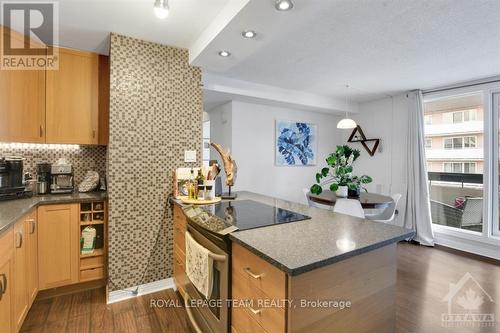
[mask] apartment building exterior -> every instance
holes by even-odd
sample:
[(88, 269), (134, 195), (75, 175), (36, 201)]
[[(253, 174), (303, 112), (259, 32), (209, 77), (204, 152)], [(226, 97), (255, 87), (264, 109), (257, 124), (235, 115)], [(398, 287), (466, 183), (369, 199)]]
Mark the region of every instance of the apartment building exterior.
[(481, 100), (476, 95), (453, 101), (447, 101), (427, 102), (425, 106), (424, 124), (425, 130), (425, 144), (428, 172), (475, 173), (483, 173), (484, 167), (484, 158), (483, 154), (484, 138), (483, 128), (484, 114)]

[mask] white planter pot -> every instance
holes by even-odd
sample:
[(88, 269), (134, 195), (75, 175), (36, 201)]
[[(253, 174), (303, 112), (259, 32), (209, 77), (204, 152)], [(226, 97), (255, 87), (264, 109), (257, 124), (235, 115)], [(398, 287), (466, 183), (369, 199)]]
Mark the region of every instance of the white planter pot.
[(344, 198), (348, 196), (348, 186), (339, 186), (335, 193), (337, 197), (341, 197)]

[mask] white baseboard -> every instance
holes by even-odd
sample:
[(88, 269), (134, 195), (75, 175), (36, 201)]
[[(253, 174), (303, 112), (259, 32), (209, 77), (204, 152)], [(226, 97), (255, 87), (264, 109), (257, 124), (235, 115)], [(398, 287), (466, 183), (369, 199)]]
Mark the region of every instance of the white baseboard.
[[(167, 279), (161, 280), (124, 289), (110, 292), (108, 296), (107, 304), (115, 303), (143, 295), (148, 294), (167, 289), (176, 289), (173, 278), (169, 278)], [(138, 288), (138, 293), (136, 294), (132, 293)]]
[(500, 247), (496, 245), (468, 239), (461, 238), (454, 235), (446, 234), (447, 233), (434, 232), (434, 240), (436, 244), (471, 253), (495, 259), (500, 260)]

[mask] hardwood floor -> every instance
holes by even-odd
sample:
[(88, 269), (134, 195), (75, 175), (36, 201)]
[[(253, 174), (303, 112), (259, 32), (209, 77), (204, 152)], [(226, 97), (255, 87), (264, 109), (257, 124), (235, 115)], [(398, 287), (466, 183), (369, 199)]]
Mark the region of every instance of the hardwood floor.
[[(500, 263), (496, 261), (473, 256), (452, 250), (446, 250), (442, 247), (430, 248), (401, 242), (398, 246), (397, 312), (396, 332), (406, 333), (449, 332), (457, 333), (468, 332), (500, 332), (500, 281)], [(446, 328), (441, 325), (441, 315), (448, 312), (447, 302), (443, 302), (443, 298), (449, 293), (451, 283), (457, 283), (466, 273), (470, 273), (473, 277), (492, 298), (496, 303), (492, 303), (483, 296), (483, 304), (480, 308), (480, 313), (493, 313), (497, 322), (495, 327), (462, 327)]]
[[(457, 283), (468, 271), (497, 303), (492, 303), (485, 299), (480, 309), (482, 313), (494, 313), (496, 321), (500, 319), (500, 264), (492, 260), (485, 261), (471, 256), (441, 248), (428, 248), (402, 242), (398, 247), (397, 317), (396, 328), (397, 333), (478, 332), (500, 332), (500, 322), (496, 322), (496, 327), (473, 328), (446, 328), (441, 326), (441, 313), (447, 313), (447, 303), (442, 300), (449, 290), (450, 283)], [(118, 303), (106, 305), (102, 288), (70, 295), (61, 296), (46, 300), (37, 300), (31, 309), (22, 328), (22, 332), (48, 332), (52, 333), (65, 332), (189, 332), (185, 310), (181, 307), (173, 308), (169, 307), (155, 308), (150, 306), (150, 299), (174, 300), (182, 304), (178, 295), (172, 290), (167, 290)]]
[(150, 307), (150, 299), (158, 299), (174, 301), (176, 305), (182, 306), (182, 301), (174, 290), (166, 290), (117, 303), (106, 305), (105, 298), (105, 291), (101, 288), (43, 300), (36, 300), (27, 316), (21, 332), (37, 332), (54, 333), (65, 332), (69, 333), (86, 332), (104, 332), (108, 333), (137, 332), (145, 333), (150, 332), (167, 332), (178, 333), (191, 332), (187, 325), (187, 316), (183, 307)]

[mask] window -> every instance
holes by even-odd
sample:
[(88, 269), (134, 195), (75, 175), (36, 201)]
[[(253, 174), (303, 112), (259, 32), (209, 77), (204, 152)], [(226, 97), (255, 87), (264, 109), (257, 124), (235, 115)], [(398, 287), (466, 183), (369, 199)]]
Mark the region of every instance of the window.
[(425, 115), (424, 118), (424, 124), (427, 125), (431, 125), (432, 123), (432, 115)]
[(455, 123), (460, 123), (464, 122), (475, 121), (477, 118), (477, 112), (475, 109), (472, 109), (468, 110), (456, 111), (452, 113), (452, 122)]
[(426, 138), (425, 141), (425, 148), (427, 149), (431, 149), (432, 147), (432, 139), (428, 138)]
[(476, 148), (476, 137), (472, 136), (468, 136), (470, 137), (464, 137), (464, 148)]
[(452, 117), (453, 121), (453, 123), (459, 123), (463, 122), (463, 112), (454, 112)]
[(466, 173), (475, 173), (476, 167), (476, 163), (470, 162), (466, 162), (465, 164), (464, 162), (463, 172)]
[(476, 137), (474, 136), (468, 136), (466, 137), (462, 137), (444, 138), (444, 149), (455, 149), (472, 148), (476, 148)]

